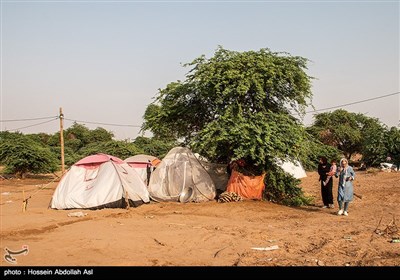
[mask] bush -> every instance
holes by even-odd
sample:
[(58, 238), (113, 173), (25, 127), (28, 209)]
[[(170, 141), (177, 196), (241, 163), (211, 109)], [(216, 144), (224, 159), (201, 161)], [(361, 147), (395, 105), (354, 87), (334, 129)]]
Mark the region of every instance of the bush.
[(20, 136), (14, 138), (14, 141), (2, 141), (0, 144), (0, 163), (5, 165), (4, 173), (11, 173), (16, 174), (16, 176), (24, 178), (27, 173), (48, 173), (57, 171), (58, 165), (57, 157), (50, 151), (50, 149), (35, 141), (30, 138), (19, 135)]
[(308, 205), (312, 203), (312, 198), (304, 195), (303, 191), (299, 185), (301, 181), (286, 173), (283, 169), (276, 165), (272, 163), (271, 167), (267, 173), (264, 180), (265, 186), (265, 190), (263, 196), (266, 200), (290, 206), (295, 206)]

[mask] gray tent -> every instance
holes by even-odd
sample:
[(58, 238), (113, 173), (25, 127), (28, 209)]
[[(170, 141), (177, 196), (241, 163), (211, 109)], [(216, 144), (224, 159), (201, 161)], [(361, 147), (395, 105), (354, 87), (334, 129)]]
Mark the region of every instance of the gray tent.
[(165, 156), (157, 167), (152, 173), (148, 187), (151, 199), (158, 201), (200, 202), (209, 201), (214, 199), (216, 195), (216, 188), (210, 176), (190, 149), (182, 147), (175, 147)]

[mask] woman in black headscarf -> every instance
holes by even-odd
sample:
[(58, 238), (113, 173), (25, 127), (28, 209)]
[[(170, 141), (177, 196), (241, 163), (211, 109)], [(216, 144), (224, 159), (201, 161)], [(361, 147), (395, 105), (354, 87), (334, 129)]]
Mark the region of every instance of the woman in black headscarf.
[(332, 191), (333, 187), (333, 179), (331, 176), (329, 180), (327, 180), (328, 176), (327, 174), (330, 172), (330, 168), (331, 166), (328, 162), (326, 157), (322, 156), (319, 161), (318, 168), (319, 179), (321, 187), (321, 192), (323, 203), (323, 208), (333, 208), (333, 195)]

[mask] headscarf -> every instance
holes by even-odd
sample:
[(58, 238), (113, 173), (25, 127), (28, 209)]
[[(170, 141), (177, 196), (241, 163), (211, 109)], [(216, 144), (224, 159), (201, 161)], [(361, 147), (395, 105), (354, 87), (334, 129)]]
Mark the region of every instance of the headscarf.
[(339, 167), (339, 171), (343, 171), (344, 169), (344, 167), (342, 165), (343, 161), (346, 161), (347, 163), (347, 167), (348, 165), (348, 160), (345, 158), (341, 158), (340, 161)]
[[(344, 176), (341, 178), (343, 178), (341, 183), (344, 187), (344, 185), (346, 181), (345, 179), (349, 176), (348, 171), (348, 160), (346, 158), (342, 158), (340, 161), (340, 172), (345, 172)], [(342, 165), (343, 161), (346, 161), (347, 163), (346, 167), (343, 167)]]

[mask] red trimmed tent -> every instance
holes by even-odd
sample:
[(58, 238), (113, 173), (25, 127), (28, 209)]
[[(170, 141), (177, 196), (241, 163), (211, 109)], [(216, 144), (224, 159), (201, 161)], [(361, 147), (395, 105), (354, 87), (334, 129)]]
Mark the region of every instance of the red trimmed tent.
[(147, 188), (137, 172), (130, 167), (126, 162), (116, 157), (105, 154), (96, 154), (84, 158), (75, 163), (64, 175), (59, 182), (51, 200), (50, 207), (54, 209), (87, 209), (116, 208), (125, 207), (129, 204), (131, 206), (136, 207), (144, 203), (150, 203), (149, 195)]

